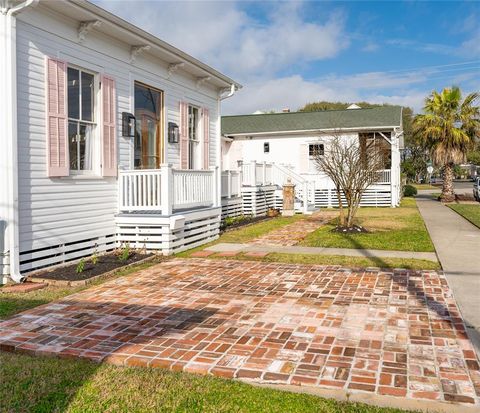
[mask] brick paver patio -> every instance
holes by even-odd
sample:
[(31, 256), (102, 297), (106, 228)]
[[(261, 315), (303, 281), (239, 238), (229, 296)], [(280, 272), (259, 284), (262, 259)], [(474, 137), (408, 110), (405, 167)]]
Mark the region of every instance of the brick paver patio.
[(103, 360), (117, 364), (162, 367), (178, 370), (265, 382), (342, 389), (348, 391), (479, 405), (480, 385), (479, 365), (453, 297), (443, 275), (436, 272), (393, 271), (383, 272), (377, 269), (354, 271), (338, 267), (195, 259), (174, 259), (133, 275), (116, 279), (55, 302), (32, 309), (0, 323), (0, 349)]
[(314, 231), (334, 218), (338, 216), (338, 212), (322, 210), (314, 213), (306, 218), (271, 231), (251, 241), (250, 244), (286, 246), (292, 246), (297, 244), (304, 239), (306, 235)]

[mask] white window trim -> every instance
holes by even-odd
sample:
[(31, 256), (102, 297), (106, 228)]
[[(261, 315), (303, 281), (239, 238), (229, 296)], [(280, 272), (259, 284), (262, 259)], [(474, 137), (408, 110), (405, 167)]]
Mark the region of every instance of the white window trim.
[[(87, 178), (101, 178), (101, 170), (100, 166), (101, 152), (101, 142), (100, 135), (101, 127), (99, 127), (101, 120), (101, 102), (100, 77), (99, 73), (85, 68), (76, 64), (67, 63), (67, 77), (68, 75), (68, 68), (74, 69), (90, 74), (94, 77), (93, 107), (93, 121), (87, 121), (71, 118), (68, 115), (68, 76), (67, 79), (67, 97), (66, 101), (67, 109), (67, 130), (68, 128), (68, 124), (71, 120), (77, 122), (93, 125), (92, 137), (93, 150), (92, 169), (88, 170), (72, 170), (69, 163), (69, 176), (64, 178), (73, 178), (78, 177), (82, 179)], [(79, 96), (79, 113), (81, 113), (81, 89), (80, 87)], [(81, 74), (78, 78), (81, 79)], [(67, 149), (69, 152), (69, 147)]]
[[(196, 128), (196, 138), (191, 140), (190, 135), (190, 122), (189, 113), (188, 113), (188, 140), (189, 144), (188, 149), (190, 152), (190, 142), (192, 142), (197, 146), (194, 151), (194, 159), (192, 164), (194, 168), (188, 168), (191, 170), (198, 170), (202, 169), (202, 156), (204, 156), (204, 145), (201, 144), (204, 142), (203, 129), (203, 125), (204, 119), (203, 112), (201, 107), (191, 103), (188, 103), (188, 111), (190, 113), (190, 108), (196, 109), (198, 114), (198, 118)], [(191, 160), (191, 153), (189, 153), (189, 164)]]

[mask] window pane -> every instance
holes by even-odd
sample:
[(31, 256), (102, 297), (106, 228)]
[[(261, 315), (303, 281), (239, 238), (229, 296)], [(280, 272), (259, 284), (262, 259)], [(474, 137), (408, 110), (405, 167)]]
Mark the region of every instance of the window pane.
[(72, 68), (68, 68), (68, 115), (70, 118), (79, 119), (79, 71)]
[(189, 139), (194, 140), (198, 139), (197, 138), (197, 134), (198, 116), (198, 108), (193, 107), (189, 105)]
[(79, 129), (80, 133), (78, 138), (79, 158), (79, 170), (91, 170), (93, 164), (92, 160), (93, 154), (93, 143), (92, 136), (93, 126), (89, 124), (81, 124), (80, 122)]
[(324, 154), (324, 145), (322, 144), (310, 144), (309, 147), (309, 155), (310, 157), (319, 156), (323, 156)]
[(88, 73), (83, 72), (81, 73), (82, 95), (82, 115), (81, 119), (88, 121), (93, 121), (93, 112), (94, 112), (93, 108), (94, 86), (94, 76)]
[(68, 126), (69, 146), (70, 170), (78, 170), (78, 162), (77, 139), (77, 122), (69, 122)]
[(85, 155), (86, 141), (85, 143), (86, 138), (85, 134), (86, 130), (86, 126), (82, 124), (80, 124), (80, 126), (79, 131), (80, 131), (78, 139), (79, 143), (79, 169), (82, 170), (86, 169), (85, 166)]

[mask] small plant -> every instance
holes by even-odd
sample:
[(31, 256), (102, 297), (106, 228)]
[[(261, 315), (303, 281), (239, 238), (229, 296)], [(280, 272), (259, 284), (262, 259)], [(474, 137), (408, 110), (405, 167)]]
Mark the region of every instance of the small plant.
[(412, 197), (416, 195), (417, 195), (417, 190), (414, 186), (410, 185), (405, 185), (404, 190), (404, 196), (407, 197)]
[(130, 255), (130, 247), (127, 243), (122, 249), (120, 254), (119, 259), (121, 262), (125, 262), (129, 259)]
[(78, 263), (76, 267), (76, 273), (79, 274), (83, 272), (85, 268), (85, 260), (82, 258)]
[(91, 257), (91, 261), (93, 265), (96, 265), (98, 262), (98, 256), (96, 252), (95, 251)]

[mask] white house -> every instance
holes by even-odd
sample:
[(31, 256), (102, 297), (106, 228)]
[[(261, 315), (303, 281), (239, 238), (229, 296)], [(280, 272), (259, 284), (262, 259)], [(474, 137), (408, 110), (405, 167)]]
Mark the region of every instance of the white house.
[(241, 86), (235, 81), (148, 33), (87, 1), (0, 0), (0, 117), (2, 150), (0, 154), (0, 275), (9, 275), (18, 282), (29, 271), (107, 250), (124, 243), (168, 253), (192, 247), (217, 237), (220, 220), (220, 100), (233, 94)]
[[(402, 107), (388, 106), (361, 109), (356, 105), (344, 110), (309, 112), (289, 112), (232, 116), (222, 116), (222, 185), (224, 214), (235, 215), (239, 210), (232, 207), (240, 202), (238, 198), (243, 197), (243, 209), (250, 213), (263, 213), (267, 207), (282, 207), (281, 186), (289, 179), (295, 184), (298, 196), (297, 209), (304, 212), (321, 207), (329, 207), (338, 205), (335, 189), (332, 181), (325, 175), (317, 171), (314, 159), (316, 154), (323, 154), (333, 137), (340, 136), (344, 139), (357, 142), (361, 147), (368, 144), (379, 145), (387, 153), (384, 169), (379, 172), (378, 182), (367, 189), (362, 199), (361, 206), (398, 206), (400, 199), (400, 151), (403, 146)], [(233, 197), (224, 190), (227, 177), (235, 177), (236, 182), (241, 182), (241, 189), (237, 190), (239, 197)]]

